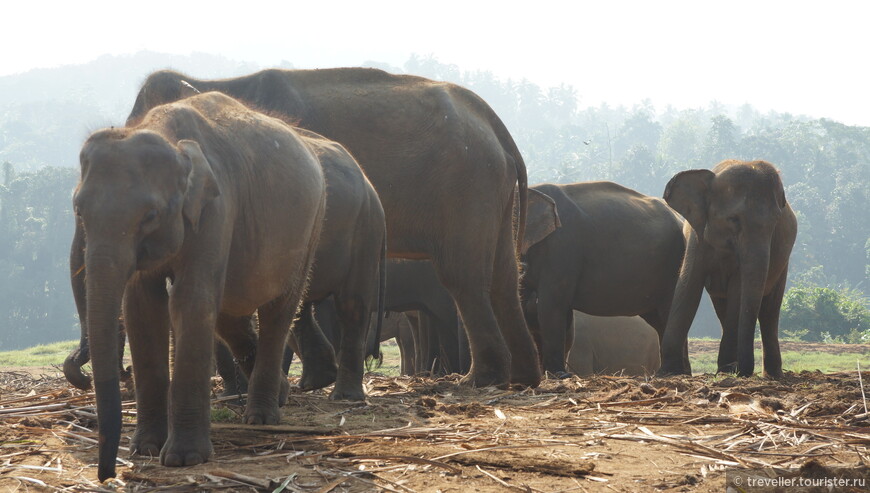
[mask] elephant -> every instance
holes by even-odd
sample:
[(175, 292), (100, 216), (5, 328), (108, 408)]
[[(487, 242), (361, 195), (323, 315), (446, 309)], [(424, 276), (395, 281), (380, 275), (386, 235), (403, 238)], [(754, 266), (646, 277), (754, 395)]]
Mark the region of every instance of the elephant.
[[(84, 239), (81, 248), (71, 247), (71, 257), (83, 257), (85, 312), (97, 406), (99, 434), (99, 480), (114, 476), (121, 429), (118, 350), (119, 316), (123, 314), (136, 380), (137, 422), (130, 449), (134, 454), (158, 456), (164, 466), (183, 466), (204, 463), (211, 456), (209, 395), (215, 334), (228, 343), (252, 382), (244, 417), (246, 423), (277, 423), (290, 386), (280, 372), (280, 361), (290, 325), (302, 301), (326, 209), (326, 181), (315, 153), (287, 123), (254, 111), (224, 94), (212, 92), (153, 108), (134, 126), (97, 130), (86, 139), (80, 153), (81, 177), (73, 196), (77, 239)], [(170, 380), (169, 363), (169, 331), (174, 335), (174, 363)], [(254, 311), (259, 319), (259, 339), (250, 335)]]
[[(416, 358), (412, 328), (412, 323), (419, 323), (419, 312), (415, 311), (407, 312), (387, 312), (383, 321), (382, 331), (380, 335), (380, 343), (390, 339), (395, 339), (399, 348), (401, 361), (400, 366), (400, 373), (403, 375), (413, 375), (417, 372), (415, 366)], [(373, 319), (378, 315), (372, 314)]]
[(654, 374), (661, 365), (659, 340), (657, 332), (640, 317), (596, 317), (574, 310), (573, 319), (574, 341), (567, 358), (567, 365), (570, 371), (580, 376), (586, 376), (594, 374), (612, 374), (617, 373), (630, 376), (644, 376)]
[(149, 108), (202, 91), (217, 90), (342, 144), (355, 157), (378, 193), (385, 211), (389, 258), (432, 259), (438, 278), (454, 299), (469, 338), (471, 364), (463, 383), (475, 386), (538, 385), (542, 379), (535, 347), (522, 315), (518, 290), (518, 239), (524, 236), (528, 195), (526, 167), (520, 152), (502, 121), (477, 94), (454, 84), (362, 67), (313, 70), (266, 70), (233, 79), (199, 80), (171, 70), (154, 71), (143, 83), (126, 124), (135, 125)]
[[(333, 347), (325, 342), (318, 329), (310, 325), (311, 317), (301, 316), (293, 328), (296, 338), (304, 339), (309, 352), (300, 385), (304, 389), (321, 388), (336, 382), (330, 399), (363, 400), (363, 357), (370, 312), (375, 310), (377, 301), (381, 314), (385, 285), (385, 222), (383, 209), (376, 192), (352, 156), (340, 145), (305, 129), (296, 129), (296, 133), (319, 160), (327, 185), (326, 212), (305, 299), (308, 304), (334, 295), (338, 335), (343, 342), (337, 369)], [(67, 358), (64, 371), (69, 381), (81, 389), (78, 383), (90, 384), (79, 368), (87, 361), (87, 339), (83, 332), (80, 347)], [(237, 389), (225, 388), (230, 395)], [(253, 342), (247, 341), (244, 346), (250, 346)], [(373, 357), (378, 355), (375, 347)]]
[(678, 172), (665, 187), (664, 200), (686, 218), (684, 232), (686, 249), (662, 346), (662, 374), (692, 374), (687, 361), (682, 365), (677, 350), (684, 342), (698, 306), (702, 291), (706, 288), (722, 327), (722, 336), (718, 358), (718, 370), (749, 377), (754, 371), (754, 339), (756, 320), (760, 325), (763, 350), (763, 374), (776, 379), (782, 376), (782, 364), (778, 338), (778, 320), (787, 277), (789, 258), (797, 233), (796, 218), (786, 199), (779, 172), (771, 163), (761, 161), (724, 160), (711, 170), (697, 169)]
[[(460, 324), (453, 299), (437, 278), (436, 272), (431, 261), (390, 259), (386, 264), (386, 286), (384, 296), (384, 310), (391, 312), (420, 312), (411, 316), (413, 320), (411, 341), (399, 341), (407, 348), (413, 348), (415, 365), (413, 374), (434, 369), (437, 374), (461, 373), (469, 368), (468, 343)], [(334, 304), (329, 298), (316, 305), (314, 312), (317, 324), (333, 347), (340, 347), (340, 340), (333, 328), (336, 320)], [(299, 342), (298, 350), (302, 355), (304, 376), (309, 360), (319, 363), (326, 360), (310, 349), (312, 345), (319, 346), (319, 341), (315, 344)], [(387, 339), (370, 332), (367, 354), (377, 354), (376, 343)], [(295, 334), (301, 324), (294, 328)]]
[(530, 188), (528, 227), (523, 242), (523, 262), (525, 266), (522, 282), (525, 315), (540, 350), (543, 369), (558, 377), (566, 376), (565, 358), (572, 345), (572, 309), (598, 316), (640, 316), (658, 332), (659, 336), (664, 332), (683, 253), (682, 218), (661, 199), (644, 195), (612, 182), (599, 181), (568, 184), (540, 184)]

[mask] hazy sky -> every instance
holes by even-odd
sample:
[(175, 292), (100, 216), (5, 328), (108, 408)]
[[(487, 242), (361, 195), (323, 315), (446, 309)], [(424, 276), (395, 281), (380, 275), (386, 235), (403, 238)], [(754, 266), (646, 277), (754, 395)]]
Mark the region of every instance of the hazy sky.
[(0, 76), (38, 68), (87, 62), (103, 54), (128, 54), (143, 50), (181, 54), (207, 52), (268, 66), (287, 60), (299, 68), (358, 65), (371, 60), (402, 67), (412, 53), (435, 56), (440, 62), (455, 64), (463, 71), (488, 70), (500, 78), (527, 79), (543, 87), (565, 83), (575, 86), (582, 107), (604, 103), (629, 106), (648, 97), (659, 110), (670, 104), (678, 108), (706, 106), (712, 99), (728, 105), (751, 104), (759, 109), (830, 118), (849, 124), (870, 126), (870, 65), (868, 61), (870, 4), (860, 1), (805, 1), (733, 0), (727, 2), (654, 0), (634, 1), (460, 1), (294, 0), (211, 2), (148, 0), (139, 1), (33, 2), (17, 0), (3, 8), (5, 22), (0, 30)]

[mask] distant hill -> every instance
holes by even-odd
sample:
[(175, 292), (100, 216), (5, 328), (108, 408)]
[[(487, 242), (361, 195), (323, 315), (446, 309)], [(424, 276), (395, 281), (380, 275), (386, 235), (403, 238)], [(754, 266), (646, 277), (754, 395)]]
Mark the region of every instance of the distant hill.
[(237, 61), (214, 55), (200, 53), (184, 56), (143, 51), (132, 55), (112, 56), (106, 55), (86, 64), (32, 70), (25, 73), (0, 77), (0, 162), (9, 161), (20, 171), (34, 170), (46, 165), (70, 167), (78, 166), (78, 152), (82, 142), (92, 130), (106, 126), (122, 124), (132, 105), (139, 87), (146, 76), (154, 70), (171, 68), (206, 78), (236, 76), (255, 71), (261, 68), (255, 64)]

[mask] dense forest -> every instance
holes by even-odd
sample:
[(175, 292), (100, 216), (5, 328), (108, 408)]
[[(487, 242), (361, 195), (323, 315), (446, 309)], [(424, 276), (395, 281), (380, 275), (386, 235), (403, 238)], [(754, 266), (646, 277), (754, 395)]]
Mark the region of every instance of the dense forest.
[[(790, 288), (784, 303), (782, 327), (785, 334), (812, 340), (864, 341), (870, 334), (870, 310), (866, 296), (870, 259), (870, 128), (843, 125), (834, 121), (777, 113), (760, 114), (749, 104), (733, 108), (714, 101), (699, 109), (655, 108), (649, 101), (632, 107), (614, 106), (582, 107), (582, 89), (566, 85), (543, 88), (527, 80), (502, 80), (490, 72), (464, 71), (429, 56), (412, 56), (402, 68), (369, 62), (364, 65), (459, 83), (481, 95), (507, 124), (527, 163), (530, 183), (612, 180), (651, 195), (661, 195), (668, 180), (679, 170), (711, 167), (724, 158), (769, 160), (781, 169), (788, 199), (799, 218), (799, 233), (790, 264)], [(154, 68), (172, 67), (199, 77), (227, 77), (252, 72), (259, 67), (209, 55), (173, 56), (145, 52), (130, 56), (106, 56), (86, 65), (36, 70), (19, 75), (0, 78), (0, 161), (3, 165), (0, 187), (0, 351), (78, 337), (78, 326), (69, 286), (68, 252), (73, 226), (70, 197), (78, 177), (78, 149), (89, 132), (103, 126), (122, 124), (143, 78)], [(709, 321), (693, 331), (694, 335), (718, 336), (718, 327)]]

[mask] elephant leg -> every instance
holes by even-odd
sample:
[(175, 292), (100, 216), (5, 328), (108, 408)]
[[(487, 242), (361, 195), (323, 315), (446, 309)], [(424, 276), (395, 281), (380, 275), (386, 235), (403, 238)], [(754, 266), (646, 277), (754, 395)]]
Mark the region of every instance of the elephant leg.
[(451, 299), (449, 303), (431, 306), (432, 312), (421, 312), (421, 321), (425, 322), (427, 328), (431, 335), (430, 340), (434, 339), (435, 344), (431, 352), (439, 359), (436, 368), (437, 373), (444, 375), (459, 372), (461, 364), (460, 359), (460, 333), (455, 308)]
[[(669, 308), (661, 308), (641, 315), (639, 316), (650, 325), (657, 332), (659, 345), (661, 348), (661, 343), (664, 337), (664, 333), (667, 326), (667, 319), (669, 312)], [(691, 364), (688, 349), (688, 337), (683, 344), (682, 356), (683, 362), (683, 374), (692, 375)]]
[(410, 371), (409, 375), (416, 376), (420, 370), (419, 369), (418, 355), (420, 343), (420, 334), (419, 311), (413, 311), (409, 312), (406, 312), (409, 322), (409, 326), (410, 342), (409, 347), (411, 351), (411, 355), (409, 359)]
[(436, 324), (433, 323), (433, 317), (425, 312), (420, 312), (419, 324), (421, 337), (424, 341), (422, 353), (422, 369), (424, 373), (432, 377), (443, 375), (442, 362), (442, 357), (440, 343), (440, 338), (437, 333)]
[(235, 363), (233, 356), (229, 348), (222, 342), (216, 340), (215, 347), (215, 360), (217, 372), (222, 377), (224, 389), (221, 395), (223, 397), (240, 395), (247, 393), (247, 379), (239, 368)]
[(333, 390), (330, 395), (330, 400), (345, 400), (360, 401), (365, 399), (362, 383), (364, 368), (365, 342), (371, 310), (371, 303), (365, 301), (359, 296), (342, 294), (335, 297), (341, 329), (341, 339), (338, 357), (338, 372)]
[(401, 359), (401, 375), (414, 375), (414, 353), (413, 338), (411, 324), (411, 312), (406, 312), (408, 323), (399, 323), (396, 337), (396, 341), (399, 347)]
[(782, 275), (770, 293), (762, 298), (759, 314), (759, 322), (762, 340), (763, 352), (763, 375), (770, 378), (779, 379), (783, 377), (782, 361), (778, 336), (778, 326), (781, 307), (785, 289), (788, 266), (786, 265)]
[[(474, 252), (463, 252), (459, 249), (448, 256), (442, 249), (443, 260), (436, 257), (434, 264), (441, 282), (453, 297), (468, 334), (471, 357), (470, 371), (460, 382), (477, 387), (493, 385), (506, 386), (510, 381), (510, 371), (511, 355), (500, 331), (492, 307), (490, 293), (493, 259), (486, 248), (476, 248)], [(460, 265), (451, 265), (447, 259), (463, 259), (465, 263), (454, 262)], [(419, 369), (422, 362), (418, 359), (417, 364)]]
[(543, 365), (540, 360), (541, 354), (540, 349), (543, 345), (542, 335), (538, 317), (538, 297), (537, 292), (527, 288), (521, 290), (523, 302), (523, 312), (526, 323), (539, 354), (539, 364)]
[(539, 290), (538, 305), (538, 318), (541, 331), (541, 360), (544, 371), (560, 378), (567, 374), (565, 364), (568, 351), (571, 347), (566, 348), (565, 343), (568, 337), (567, 332), (573, 333), (573, 311), (569, 300), (564, 298), (564, 292), (560, 293), (543, 287)]
[(131, 452), (152, 457), (158, 456), (167, 439), (168, 430), (169, 348), (170, 323), (168, 309), (168, 298), (164, 281), (161, 277), (129, 283), (125, 291), (123, 311), (127, 334), (129, 338), (134, 370), (136, 377), (137, 423), (131, 446)]
[(235, 378), (236, 373), (247, 382), (253, 370), (254, 362), (256, 358), (258, 339), (256, 322), (253, 316), (235, 317), (220, 313), (216, 326), (216, 332), (223, 343), (216, 343), (215, 347), (221, 345), (229, 349), (229, 355), (231, 367), (227, 365), (225, 355), (216, 352), (216, 360), (219, 373), (224, 379), (224, 386), (228, 386), (227, 381)]
[[(160, 452), (161, 463), (166, 466), (175, 467), (195, 465), (206, 462), (213, 453), (213, 447), (209, 438), (210, 426), (210, 415), (211, 377), (213, 373), (213, 352), (219, 311), (218, 302), (219, 296), (211, 296), (223, 283), (213, 284), (209, 281), (184, 280), (176, 278), (169, 301), (169, 311), (174, 342), (174, 352), (172, 377), (169, 389), (169, 432), (166, 442)], [(139, 374), (134, 358), (134, 373)]]
[[(291, 339), (295, 339), (298, 348), (294, 348), (302, 360), (302, 375), (299, 382), (299, 387), (306, 391), (323, 388), (335, 382), (338, 371), (336, 361), (335, 350), (326, 338), (315, 318), (312, 303), (305, 303), (302, 307), (299, 318), (293, 326)], [(330, 309), (332, 305), (321, 304), (318, 308), (318, 312)], [(333, 331), (337, 327), (332, 327)]]
[(503, 217), (497, 243), (492, 289), (492, 300), (498, 325), (509, 349), (511, 358), (510, 379), (511, 383), (535, 387), (540, 383), (542, 375), (537, 351), (523, 315), (519, 293), (519, 267), (514, 239), (513, 220), (513, 204)]
[(737, 328), (739, 317), (739, 281), (732, 279), (729, 283), (726, 297), (715, 298), (711, 296), (711, 300), (722, 327), (722, 334), (717, 362), (717, 373), (737, 373), (738, 341), (738, 332)]
[(256, 357), (250, 374), (248, 396), (244, 417), (245, 424), (277, 424), (280, 420), (279, 407), (285, 403), (289, 394), (289, 384), (285, 373), (282, 373), (282, 363), (290, 326), (298, 308), (298, 300), (289, 293), (286, 296), (258, 308), (259, 331), (256, 349)]

